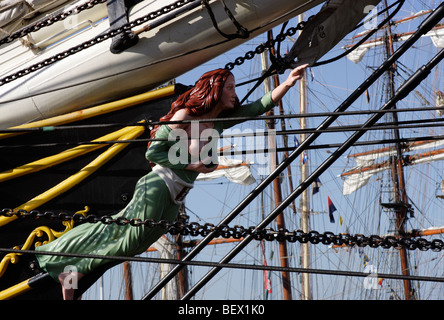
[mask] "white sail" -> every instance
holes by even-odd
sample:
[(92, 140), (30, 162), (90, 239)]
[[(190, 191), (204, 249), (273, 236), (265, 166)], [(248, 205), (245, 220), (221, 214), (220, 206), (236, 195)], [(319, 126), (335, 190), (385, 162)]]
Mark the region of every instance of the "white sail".
[[(347, 172), (340, 175), (344, 178), (343, 189), (343, 194), (348, 195), (352, 193), (366, 185), (371, 177), (378, 173), (379, 173), (390, 168), (390, 162), (386, 161), (382, 163), (373, 164), (373, 160), (369, 160), (366, 165), (358, 166)], [(405, 166), (415, 165), (432, 162), (433, 161), (444, 160), (444, 149), (438, 149), (427, 152), (410, 156), (407, 163), (404, 163)], [(432, 142), (416, 147), (418, 149), (433, 145), (442, 145), (444, 142), (440, 141)], [(394, 150), (385, 152), (385, 155), (394, 153)], [(368, 156), (378, 156), (381, 154), (375, 153)]]
[(196, 181), (204, 181), (216, 179), (221, 177), (225, 177), (232, 182), (243, 185), (250, 185), (256, 181), (251, 172), (249, 164), (237, 159), (229, 159), (225, 157), (221, 156), (217, 158), (219, 163), (219, 168), (212, 172), (208, 173), (202, 173), (197, 177)]
[[(347, 53), (347, 58), (351, 61), (355, 63), (360, 63), (366, 53), (372, 48), (385, 45), (384, 38), (380, 38), (374, 40), (368, 41), (364, 43), (354, 50), (348, 54)], [(435, 47), (440, 48), (444, 47), (444, 26), (439, 26), (423, 35), (422, 37), (430, 37)], [(396, 41), (406, 41), (412, 36), (413, 32), (408, 32), (410, 33), (401, 34), (396, 37)], [(344, 47), (344, 49), (348, 49), (352, 45)]]

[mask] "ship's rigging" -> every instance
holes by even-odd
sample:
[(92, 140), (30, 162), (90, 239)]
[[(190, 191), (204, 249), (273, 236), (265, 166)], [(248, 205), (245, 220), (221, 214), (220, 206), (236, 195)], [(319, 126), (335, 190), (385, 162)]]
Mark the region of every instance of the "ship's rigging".
[[(267, 184), (277, 176), (285, 169), (286, 165), (291, 162), (294, 158), (300, 155), (302, 151), (311, 147), (310, 145), (318, 135), (331, 129), (330, 125), (337, 116), (346, 113), (345, 109), (347, 108), (346, 103), (350, 104), (351, 100), (342, 105), (332, 114), (328, 114), (328, 119), (319, 127), (310, 131), (306, 130), (305, 132), (312, 133), (314, 137), (310, 137), (308, 142), (303, 143), (302, 146), (297, 147), (293, 152), (278, 168), (270, 177), (266, 179)], [(257, 232), (263, 232), (270, 221), (274, 220), (274, 218), (278, 212), (287, 206), (323, 172), (329, 166), (328, 162), (315, 172), (295, 190), (295, 192), (273, 211), (268, 217), (255, 227)], [(216, 273), (223, 267), (230, 267), (230, 259), (246, 245), (250, 241), (256, 237), (253, 233), (244, 235), (246, 238), (228, 255), (222, 260), (219, 265), (208, 263), (207, 266), (213, 267), (213, 270), (193, 288), (183, 299), (188, 299)], [(378, 130), (374, 127), (370, 128), (368, 127), (373, 124), (387, 112), (392, 112), (389, 109), (391, 105), (386, 105), (379, 111), (375, 111), (371, 118), (372, 120), (360, 128), (353, 127), (348, 129), (356, 132), (349, 141), (347, 145), (340, 148), (335, 152), (334, 157), (329, 158), (330, 164), (337, 157), (345, 152), (348, 146), (354, 145), (360, 136), (367, 130)], [(442, 51), (421, 71), (419, 69), (417, 75), (408, 81), (397, 93), (401, 95), (400, 100), (412, 88), (416, 86), (421, 80), (442, 58)], [(216, 236), (218, 233), (212, 230), (205, 234), (205, 239), (196, 248), (192, 250), (188, 256), (184, 258), (182, 262), (173, 269), (172, 273), (176, 272), (187, 264), (193, 264), (193, 259), (194, 251), (198, 252), (198, 248), (202, 248), (203, 243), (208, 243), (210, 239)], [(421, 32), (427, 32), (422, 30), (416, 33), (416, 37), (409, 38), (410, 44), (401, 47), (399, 53), (397, 50), (384, 64), (384, 66), (389, 66), (410, 46), (417, 38), (421, 36)], [(245, 206), (248, 201), (254, 198), (266, 184), (265, 183), (258, 186), (253, 193), (244, 200), (239, 206)], [(363, 93), (366, 87), (372, 84), (368, 81), (356, 92), (351, 95), (351, 97), (357, 97)], [(219, 227), (229, 223), (234, 216), (235, 210), (219, 225)], [(381, 74), (384, 70), (382, 66), (372, 75), (372, 79), (376, 80), (377, 74)], [(423, 29), (427, 29), (436, 24), (436, 20), (428, 21), (427, 26), (423, 25)], [(419, 277), (404, 275), (403, 279), (419, 280)], [(154, 290), (161, 287), (166, 282), (163, 280), (158, 284)], [(399, 122), (392, 122), (393, 127), (399, 129)], [(434, 245), (436, 250), (440, 246), (440, 242), (435, 242), (432, 246)], [(332, 130), (343, 130), (347, 128), (339, 127)], [(279, 237), (279, 230), (272, 236)], [(104, 141), (106, 144), (113, 143), (116, 141)], [(283, 270), (276, 267), (269, 268), (282, 271)], [(315, 238), (314, 242), (323, 241)], [(172, 261), (163, 261), (167, 263), (175, 263)], [(401, 141), (401, 138), (395, 138), (396, 141)], [(299, 269), (295, 272), (305, 272)], [(11, 134), (12, 129), (6, 131)], [(137, 139), (132, 142), (140, 142)], [(314, 273), (317, 270), (309, 270)], [(438, 12), (434, 14), (438, 17)], [(23, 129), (24, 131), (33, 129)], [(441, 281), (438, 277), (436, 281)], [(441, 4), (440, 12), (443, 6)], [(440, 18), (435, 18), (439, 21)], [(360, 276), (364, 276), (362, 273)], [(439, 12), (438, 8), (436, 11)], [(19, 131), (22, 129), (17, 129)]]

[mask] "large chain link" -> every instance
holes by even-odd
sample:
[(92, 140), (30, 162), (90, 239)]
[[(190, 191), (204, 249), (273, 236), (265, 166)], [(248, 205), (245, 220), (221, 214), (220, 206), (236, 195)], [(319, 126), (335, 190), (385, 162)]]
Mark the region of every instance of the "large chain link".
[(177, 235), (206, 236), (214, 231), (216, 237), (240, 239), (250, 235), (256, 240), (277, 241), (281, 242), (285, 241), (293, 243), (295, 242), (306, 243), (342, 246), (349, 247), (353, 246), (377, 248), (381, 247), (385, 249), (393, 248), (397, 249), (404, 248), (411, 250), (418, 249), (422, 251), (433, 250), (431, 251), (439, 252), (444, 250), (444, 241), (437, 239), (429, 240), (422, 238), (403, 237), (387, 236), (383, 237), (376, 235), (367, 236), (360, 234), (351, 235), (347, 233), (335, 234), (329, 231), (321, 233), (317, 231), (305, 232), (299, 229), (292, 231), (285, 229), (274, 230), (273, 228), (258, 229), (253, 226), (247, 228), (240, 225), (236, 225), (232, 227), (225, 225), (216, 226), (210, 223), (201, 224), (197, 222), (188, 223), (177, 221), (172, 223), (166, 220), (156, 221), (152, 219), (148, 219), (144, 220), (136, 218), (130, 219), (120, 216), (115, 218), (107, 215), (99, 217), (92, 215), (84, 216), (80, 214), (56, 213), (49, 211), (42, 213), (35, 210), (28, 212), (24, 210), (14, 211), (10, 209), (2, 209), (0, 213), (1, 216), (11, 217), (14, 216), (21, 218), (39, 218), (58, 219), (63, 221), (70, 220), (81, 223), (102, 223), (108, 225), (113, 223), (122, 226), (129, 225), (135, 227), (161, 228), (173, 235)]
[(277, 35), (275, 39), (271, 39), (257, 46), (255, 50), (246, 52), (244, 56), (239, 56), (232, 62), (226, 64), (225, 69), (232, 70), (235, 66), (239, 66), (243, 64), (247, 60), (253, 59), (255, 55), (263, 53), (266, 49), (270, 49), (274, 47), (276, 43), (282, 42), (287, 38), (285, 37), (290, 37), (294, 35), (299, 30), (303, 30), (305, 26), (311, 17), (306, 21), (302, 21), (298, 23), (296, 27), (287, 28), (288, 30)]

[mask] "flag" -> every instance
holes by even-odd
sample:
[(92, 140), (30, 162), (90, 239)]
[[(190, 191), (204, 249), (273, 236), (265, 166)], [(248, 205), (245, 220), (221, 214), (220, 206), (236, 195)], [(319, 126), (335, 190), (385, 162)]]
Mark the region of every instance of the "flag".
[(364, 254), (363, 261), (363, 267), (365, 268), (370, 260), (366, 254)]
[(294, 140), (294, 144), (296, 148), (300, 145), (300, 144), (297, 138), (296, 137), (295, 135)]
[[(265, 296), (265, 300), (268, 300), (269, 295), (272, 293), (271, 282), (269, 270), (264, 270), (264, 286)], [(260, 245), (261, 245), (262, 252), (263, 256), (263, 262), (264, 266), (267, 266), (267, 263), (265, 255), (265, 248), (264, 241), (261, 241)]]
[(330, 198), (329, 196), (328, 199), (328, 206), (330, 221), (332, 223), (336, 222), (335, 221), (333, 214), (333, 212), (337, 210)]
[(366, 95), (366, 99), (368, 105), (370, 102), (370, 96), (368, 90), (368, 88), (365, 93)]
[(305, 164), (308, 160), (308, 155), (305, 151), (303, 155), (303, 160), (302, 161), (304, 165), (305, 165)]
[(319, 190), (322, 185), (322, 184), (319, 178), (317, 178), (313, 183), (312, 191), (312, 195), (313, 195), (319, 192)]

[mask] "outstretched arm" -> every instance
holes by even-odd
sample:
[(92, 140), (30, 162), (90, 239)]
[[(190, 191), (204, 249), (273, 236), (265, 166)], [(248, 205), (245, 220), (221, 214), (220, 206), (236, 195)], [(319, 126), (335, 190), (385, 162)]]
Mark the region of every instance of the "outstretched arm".
[(304, 73), (304, 71), (308, 66), (308, 64), (305, 64), (298, 67), (292, 70), (289, 75), (287, 79), (272, 91), (271, 96), (272, 100), (275, 105), (279, 104), (278, 103), (288, 91), (288, 90), (296, 84), (297, 80), (301, 79)]

